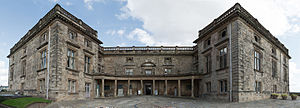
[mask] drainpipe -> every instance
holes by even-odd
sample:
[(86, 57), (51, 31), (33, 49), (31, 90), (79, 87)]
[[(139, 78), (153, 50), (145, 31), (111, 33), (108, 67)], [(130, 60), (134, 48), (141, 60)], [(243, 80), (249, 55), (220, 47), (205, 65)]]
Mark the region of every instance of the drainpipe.
[(228, 26), (228, 30), (229, 32), (228, 31), (229, 35), (229, 50), (230, 48), (229, 55), (229, 62), (230, 60), (229, 65), (229, 75), (230, 73), (229, 77), (230, 85), (230, 89), (229, 92), (230, 90), (229, 99), (231, 103), (233, 99), (232, 98), (232, 49), (231, 45), (232, 47), (231, 42), (232, 42), (231, 37), (232, 37), (231, 32), (231, 24), (232, 26), (231, 22)]
[(46, 98), (49, 99), (49, 78), (50, 74), (49, 76), (50, 72), (50, 35), (51, 37), (50, 33), (51, 29), (50, 28), (51, 25), (49, 25), (49, 29), (48, 32), (49, 30), (48, 35), (48, 55), (47, 59), (48, 57), (47, 64), (47, 79), (46, 77), (47, 81), (46, 80), (47, 84), (47, 88), (46, 93), (47, 91)]

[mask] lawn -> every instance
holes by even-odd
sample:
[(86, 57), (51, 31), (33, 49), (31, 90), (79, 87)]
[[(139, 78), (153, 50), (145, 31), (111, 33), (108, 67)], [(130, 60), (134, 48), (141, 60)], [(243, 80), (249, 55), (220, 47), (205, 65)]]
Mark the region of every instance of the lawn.
[(50, 100), (46, 100), (42, 98), (32, 97), (24, 97), (22, 98), (8, 99), (1, 102), (1, 104), (3, 104), (8, 106), (12, 106), (18, 108), (24, 108), (28, 105), (35, 102), (43, 102), (48, 103), (52, 102)]

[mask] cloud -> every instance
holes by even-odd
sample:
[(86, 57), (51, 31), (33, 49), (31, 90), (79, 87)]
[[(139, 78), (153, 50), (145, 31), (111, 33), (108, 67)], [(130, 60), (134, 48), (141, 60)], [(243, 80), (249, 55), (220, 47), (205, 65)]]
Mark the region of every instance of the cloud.
[(233, 0), (229, 1), (209, 0), (144, 0), (128, 0), (126, 5), (120, 9), (121, 13), (120, 13), (115, 16), (121, 20), (127, 19), (130, 17), (134, 19), (137, 19), (143, 22), (142, 30), (143, 29), (152, 33), (151, 37), (160, 43), (164, 43), (172, 45), (177, 44), (192, 45), (192, 43), (197, 37), (197, 31), (201, 29), (207, 25), (224, 12), (238, 2), (265, 26), (273, 35), (278, 36), (284, 36), (284, 32), (285, 33), (292, 30), (297, 32), (297, 26), (292, 25), (290, 21), (292, 17), (300, 18), (300, 8), (298, 8), (299, 0), (263, 0), (265, 1), (257, 0)]
[(83, 0), (85, 4), (85, 5), (88, 9), (89, 10), (93, 10), (93, 4), (96, 2), (104, 2), (104, 0)]
[(106, 33), (106, 34), (111, 35), (115, 35), (116, 31), (114, 30), (108, 30)]
[(153, 39), (151, 35), (150, 37), (150, 34), (143, 30), (139, 28), (136, 28), (132, 31), (131, 31), (127, 37), (129, 39), (133, 40), (138, 41), (146, 45), (154, 45), (155, 43), (154, 39)]
[(51, 2), (57, 3), (61, 0), (48, 0)]
[(299, 78), (300, 74), (300, 70), (297, 66), (295, 62), (289, 62), (289, 75), (290, 87), (290, 91), (293, 92), (300, 92), (300, 83), (299, 85), (300, 80)]
[(125, 33), (125, 30), (118, 30), (117, 33), (120, 37), (121, 36)]
[(8, 70), (6, 66), (5, 68), (5, 62), (4, 61), (0, 61), (0, 85), (4, 85), (7, 86), (8, 84)]
[(66, 4), (65, 5), (69, 6), (73, 4), (72, 3), (68, 1), (64, 3)]

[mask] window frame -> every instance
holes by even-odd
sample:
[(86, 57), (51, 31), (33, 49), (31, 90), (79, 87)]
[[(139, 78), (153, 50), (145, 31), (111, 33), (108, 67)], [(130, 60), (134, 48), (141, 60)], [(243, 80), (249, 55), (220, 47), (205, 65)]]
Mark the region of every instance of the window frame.
[(90, 67), (91, 69), (91, 57), (86, 55), (84, 57), (84, 72), (86, 73), (90, 73), (91, 72)]
[(261, 72), (261, 67), (262, 59), (261, 61), (262, 57), (262, 53), (260, 51), (254, 50), (254, 70), (257, 71)]
[(226, 53), (228, 53), (228, 49), (227, 46), (225, 47), (221, 47), (223, 48), (219, 49), (219, 59), (218, 57), (219, 61), (219, 68), (222, 69), (226, 68), (227, 66), (227, 58), (228, 54)]
[(67, 52), (67, 67), (71, 69), (75, 69), (76, 68), (75, 63), (76, 62), (75, 57), (76, 51), (71, 49), (68, 49)]

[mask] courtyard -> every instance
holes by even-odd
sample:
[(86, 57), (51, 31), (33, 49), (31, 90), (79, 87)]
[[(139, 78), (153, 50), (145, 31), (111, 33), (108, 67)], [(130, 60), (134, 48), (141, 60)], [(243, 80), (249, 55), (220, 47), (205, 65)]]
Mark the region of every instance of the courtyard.
[(271, 99), (261, 100), (249, 102), (242, 102), (238, 103), (236, 102), (230, 103), (225, 101), (213, 100), (202, 99), (196, 98), (197, 99), (187, 98), (176, 98), (160, 96), (133, 96), (131, 97), (109, 98), (104, 99), (86, 100), (81, 100), (65, 101), (55, 102), (47, 106), (47, 108), (263, 108), (261, 107), (268, 108), (300, 108), (300, 100), (298, 99), (294, 101), (292, 101), (289, 96), (288, 100), (275, 99)]

